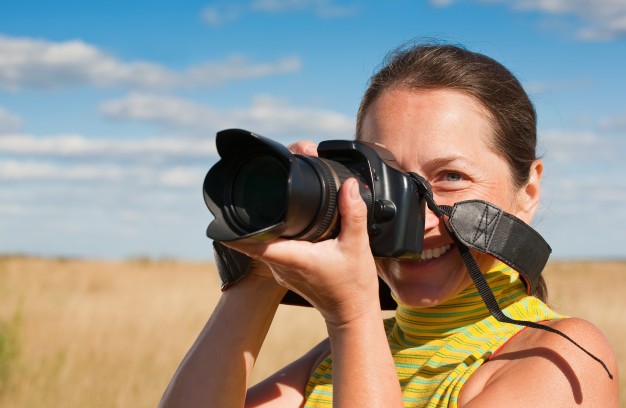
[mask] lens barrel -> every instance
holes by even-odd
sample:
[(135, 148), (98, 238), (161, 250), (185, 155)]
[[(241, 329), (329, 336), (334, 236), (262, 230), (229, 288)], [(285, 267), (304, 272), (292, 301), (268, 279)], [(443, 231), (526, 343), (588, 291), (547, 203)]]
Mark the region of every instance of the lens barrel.
[(218, 132), (218, 145), (222, 159), (208, 171), (204, 184), (205, 201), (216, 219), (210, 224), (206, 234), (211, 238), (223, 241), (247, 239), (256, 242), (265, 242), (281, 237), (315, 242), (336, 236), (339, 229), (337, 202), (338, 191), (343, 182), (350, 177), (355, 177), (359, 182), (361, 194), (368, 205), (368, 213), (371, 213), (372, 202), (371, 193), (361, 175), (351, 170), (339, 162), (321, 158), (293, 154), (281, 145), (257, 135), (250, 134), (237, 145), (236, 140), (239, 134), (231, 132), (228, 137), (229, 146), (223, 139), (221, 146)]
[(339, 190), (344, 181), (351, 177), (356, 178), (359, 183), (361, 195), (367, 204), (369, 210), (372, 204), (371, 194), (360, 174), (352, 171), (341, 163), (331, 160), (308, 156), (296, 156), (301, 160), (308, 162), (318, 178), (320, 185), (320, 195), (317, 207), (317, 213), (305, 230), (298, 235), (291, 238), (314, 242), (335, 237), (339, 231), (339, 214), (337, 206)]

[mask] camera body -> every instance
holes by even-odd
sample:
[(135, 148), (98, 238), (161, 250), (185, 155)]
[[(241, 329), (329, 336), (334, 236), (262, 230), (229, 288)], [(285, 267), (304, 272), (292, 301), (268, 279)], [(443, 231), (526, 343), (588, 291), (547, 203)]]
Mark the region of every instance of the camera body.
[(424, 231), (425, 201), (418, 191), (414, 180), (398, 167), (395, 157), (384, 147), (373, 143), (342, 140), (322, 141), (317, 148), (319, 157), (341, 164), (352, 171), (358, 177), (361, 194), (368, 207), (368, 231), (372, 253), (377, 257), (409, 259), (417, 259), (421, 258)]
[(339, 213), (337, 207), (337, 194), (342, 182), (351, 177), (357, 178), (360, 193), (367, 206), (368, 218), (368, 231), (372, 253), (376, 257), (418, 260), (421, 256), (424, 232), (425, 200), (411, 177), (399, 168), (393, 155), (382, 146), (368, 142), (340, 140), (324, 141), (318, 145), (318, 157), (292, 154), (283, 144), (239, 128), (217, 132), (216, 145), (221, 158), (208, 172), (203, 185), (205, 203), (215, 217), (207, 229), (207, 237), (220, 241), (268, 242), (279, 237), (305, 240), (314, 242), (335, 237), (340, 229)]

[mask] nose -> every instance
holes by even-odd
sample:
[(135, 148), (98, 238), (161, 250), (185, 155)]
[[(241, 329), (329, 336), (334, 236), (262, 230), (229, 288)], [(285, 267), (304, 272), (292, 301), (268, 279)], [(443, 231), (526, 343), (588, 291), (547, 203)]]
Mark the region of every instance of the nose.
[(439, 226), (440, 220), (438, 216), (434, 213), (427, 207), (425, 211), (425, 224), (424, 228), (426, 232), (430, 230), (435, 229)]

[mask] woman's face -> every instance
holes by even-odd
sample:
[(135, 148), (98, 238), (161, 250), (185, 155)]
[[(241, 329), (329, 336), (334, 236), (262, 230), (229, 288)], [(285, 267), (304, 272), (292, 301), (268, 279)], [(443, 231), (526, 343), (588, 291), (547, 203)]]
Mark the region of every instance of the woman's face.
[[(504, 157), (491, 148), (492, 132), (490, 115), (480, 102), (466, 94), (451, 90), (434, 90), (420, 91), (393, 89), (386, 91), (369, 107), (362, 124), (359, 140), (382, 144), (393, 153), (402, 169), (420, 174), (431, 183), (436, 204), (451, 205), (459, 201), (471, 199), (485, 200), (529, 223), (534, 213), (539, 195), (539, 181), (541, 174), (541, 162), (533, 164), (529, 185), (517, 190), (513, 185), (510, 168)], [(380, 277), (389, 285), (396, 297), (401, 303), (416, 307), (428, 307), (444, 302), (459, 293), (472, 282), (461, 258), (442, 222), (427, 208), (422, 260), (418, 262), (387, 259), (377, 260)], [(488, 255), (473, 252), (482, 271), (487, 269), (496, 261)]]

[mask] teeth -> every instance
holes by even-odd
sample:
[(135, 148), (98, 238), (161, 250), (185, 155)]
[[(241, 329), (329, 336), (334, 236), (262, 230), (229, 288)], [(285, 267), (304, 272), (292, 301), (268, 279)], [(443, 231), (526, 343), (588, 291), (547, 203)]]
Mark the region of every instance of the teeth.
[(432, 259), (437, 258), (442, 255), (450, 249), (451, 245), (450, 246), (449, 244), (442, 247), (430, 249), (426, 249), (422, 251), (421, 258), (421, 260), (428, 260)]

